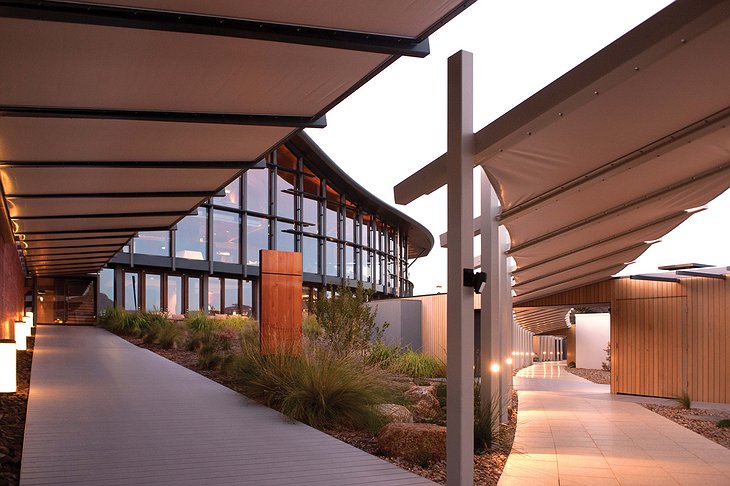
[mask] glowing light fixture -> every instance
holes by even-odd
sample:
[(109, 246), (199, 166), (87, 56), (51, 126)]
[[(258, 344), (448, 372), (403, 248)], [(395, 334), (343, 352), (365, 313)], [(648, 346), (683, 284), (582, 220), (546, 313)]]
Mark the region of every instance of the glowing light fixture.
[(27, 344), (28, 328), (27, 324), (23, 321), (15, 321), (15, 335), (16, 349), (18, 350), (25, 351), (27, 348)]
[(2, 339), (0, 342), (0, 393), (14, 393), (17, 391), (16, 370), (16, 350), (15, 341), (7, 339)]
[(497, 363), (492, 363), (490, 367), (490, 370), (494, 373), (498, 373), (500, 370), (500, 365)]
[(508, 357), (506, 360), (506, 364), (511, 365), (512, 365), (513, 361), (511, 357)]

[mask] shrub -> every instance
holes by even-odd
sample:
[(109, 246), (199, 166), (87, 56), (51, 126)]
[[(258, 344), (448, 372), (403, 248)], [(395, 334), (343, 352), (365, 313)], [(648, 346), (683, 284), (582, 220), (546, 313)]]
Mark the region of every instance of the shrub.
[(474, 450), (478, 453), (482, 453), (492, 448), (501, 439), (499, 427), (500, 421), (500, 404), (506, 407), (506, 400), (499, 394), (494, 394), (489, 402), (482, 405), (479, 386), (475, 384), (474, 397), (475, 395), (474, 420)]
[(442, 360), (435, 357), (414, 351), (410, 349), (406, 349), (406, 351), (396, 357), (389, 367), (392, 371), (415, 378), (422, 378), (445, 377), (445, 366)]
[(367, 366), (356, 358), (340, 355), (323, 348), (312, 349), (299, 356), (283, 353), (261, 356), (255, 347), (249, 346), (227, 364), (225, 371), (239, 382), (245, 395), (279, 410), (289, 417), (316, 427), (351, 427), (375, 429), (383, 423), (374, 406), (394, 400), (394, 394), (381, 371)]
[(182, 341), (185, 335), (184, 329), (176, 323), (168, 321), (166, 325), (162, 328), (160, 330), (158, 334), (158, 342), (162, 348), (167, 349), (177, 348)]
[(111, 332), (119, 334), (122, 333), (125, 325), (125, 316), (126, 312), (122, 309), (115, 307), (109, 307), (104, 310), (98, 320), (98, 324), (105, 329)]
[(717, 426), (723, 428), (730, 427), (730, 419), (722, 419), (717, 422)]
[(217, 353), (215, 347), (211, 344), (203, 344), (198, 351), (198, 366), (207, 370), (212, 370), (218, 368), (223, 364), (224, 357)]
[(602, 363), (602, 366), (603, 370), (607, 371), (611, 371), (611, 345), (609, 341), (606, 348), (604, 348), (604, 352), (606, 353), (606, 361)]
[(212, 320), (207, 317), (202, 311), (198, 311), (196, 312), (188, 313), (186, 316), (184, 321), (193, 333), (198, 332), (208, 332), (212, 330)]
[(689, 394), (687, 390), (683, 390), (680, 394), (675, 395), (673, 398), (682, 408), (689, 409), (691, 408), (691, 399)]
[(319, 338), (321, 334), (322, 329), (317, 319), (316, 315), (307, 313), (303, 316), (302, 327), (303, 335), (311, 340), (315, 340)]
[(317, 312), (317, 321), (321, 326), (323, 339), (336, 354), (347, 355), (357, 352), (363, 352), (368, 346), (372, 338), (379, 339), (389, 324), (385, 323), (381, 329), (375, 323), (375, 310), (367, 305), (373, 291), (366, 290), (361, 281), (354, 290), (345, 285), (335, 289), (331, 289), (332, 297), (318, 299), (316, 304)]
[(568, 363), (567, 367), (570, 368), (576, 368), (576, 364), (575, 361), (572, 361)]
[(389, 368), (397, 359), (402, 354), (402, 349), (398, 346), (394, 346), (388, 345), (381, 341), (378, 341), (371, 346), (368, 354), (366, 360), (367, 363), (374, 366), (379, 366), (382, 368)]

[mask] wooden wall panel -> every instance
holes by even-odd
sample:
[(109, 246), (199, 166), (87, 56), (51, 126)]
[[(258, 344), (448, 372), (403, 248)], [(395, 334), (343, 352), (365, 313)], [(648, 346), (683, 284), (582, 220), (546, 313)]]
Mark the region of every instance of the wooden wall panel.
[(404, 300), (416, 300), (421, 302), (422, 328), (421, 326), (423, 352), (446, 361), (447, 339), (446, 341), (447, 299), (447, 294), (430, 295), (405, 298)]
[(261, 250), (260, 260), (261, 264), (259, 315), (260, 320), (261, 350), (263, 354), (271, 353), (283, 349), (297, 354), (301, 352), (302, 342), (302, 266), (301, 253), (266, 250)]
[(522, 306), (576, 305), (607, 304), (611, 305), (612, 381), (612, 392), (654, 396), (671, 396), (686, 390), (694, 401), (730, 403), (730, 293), (730, 281), (712, 278), (686, 277), (678, 283), (647, 281), (617, 278), (530, 301), (520, 302)]

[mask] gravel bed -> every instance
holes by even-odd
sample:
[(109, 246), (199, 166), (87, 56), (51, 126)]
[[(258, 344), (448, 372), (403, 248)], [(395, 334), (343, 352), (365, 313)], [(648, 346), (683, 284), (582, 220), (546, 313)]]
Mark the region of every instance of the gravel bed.
[(578, 368), (572, 368), (566, 367), (565, 369), (569, 372), (575, 375), (588, 380), (594, 383), (601, 384), (610, 384), (610, 371), (594, 369)]
[(34, 338), (29, 338), (28, 343), (28, 351), (17, 351), (17, 394), (0, 394), (0, 485), (14, 486), (18, 484), (19, 479), (22, 451), (29, 387)]
[(641, 404), (646, 408), (667, 418), (729, 449), (730, 449), (730, 427), (718, 427), (716, 424), (719, 419), (730, 419), (730, 413), (721, 410), (695, 409), (697, 408), (687, 409), (677, 406), (673, 406), (650, 404)]

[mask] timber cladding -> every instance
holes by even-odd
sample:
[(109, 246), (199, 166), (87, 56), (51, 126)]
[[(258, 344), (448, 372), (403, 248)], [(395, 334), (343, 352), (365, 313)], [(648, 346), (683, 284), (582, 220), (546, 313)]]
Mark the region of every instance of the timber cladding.
[(259, 310), (261, 345), (261, 353), (269, 354), (281, 349), (296, 354), (301, 353), (302, 343), (302, 264), (301, 253), (269, 250), (260, 250), (260, 294)]
[(615, 278), (520, 304), (526, 306), (609, 304), (611, 309), (611, 339), (612, 357), (611, 392), (662, 397), (671, 397), (686, 390), (693, 401), (730, 403), (730, 281), (722, 279), (695, 277), (686, 277), (677, 282), (660, 282)]

